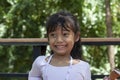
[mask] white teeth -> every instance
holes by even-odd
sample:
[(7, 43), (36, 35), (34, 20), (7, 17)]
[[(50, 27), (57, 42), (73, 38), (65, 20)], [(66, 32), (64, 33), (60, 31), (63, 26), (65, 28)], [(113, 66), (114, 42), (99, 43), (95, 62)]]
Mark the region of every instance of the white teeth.
[(58, 48), (64, 48), (64, 46), (55, 46)]

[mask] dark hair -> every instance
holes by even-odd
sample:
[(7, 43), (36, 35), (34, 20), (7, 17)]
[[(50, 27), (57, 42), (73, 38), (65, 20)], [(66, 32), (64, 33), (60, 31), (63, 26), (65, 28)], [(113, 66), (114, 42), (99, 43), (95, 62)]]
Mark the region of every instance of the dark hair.
[[(68, 28), (72, 28), (70, 29), (74, 31), (73, 32), (76, 34), (80, 31), (80, 27), (78, 22), (75, 16), (70, 13), (66, 11), (61, 11), (59, 12), (54, 14), (50, 16), (46, 24), (47, 35), (51, 32), (55, 30), (58, 26), (59, 25), (61, 25), (62, 29), (63, 29), (63, 28), (67, 30)], [(82, 59), (82, 53), (81, 44), (81, 40), (80, 39), (76, 42), (75, 43), (71, 52), (71, 56), (75, 59)]]

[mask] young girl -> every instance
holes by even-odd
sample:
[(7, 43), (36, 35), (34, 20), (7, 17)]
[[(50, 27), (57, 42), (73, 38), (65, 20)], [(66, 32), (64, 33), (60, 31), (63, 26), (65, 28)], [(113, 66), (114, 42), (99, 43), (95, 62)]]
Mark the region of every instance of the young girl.
[(39, 56), (34, 62), (32, 66), (32, 68), (29, 74), (28, 80), (91, 80), (91, 76), (90, 67), (88, 63), (82, 60), (81, 46), (80, 41), (80, 27), (76, 19), (71, 13), (62, 11), (55, 14), (51, 15), (47, 22), (46, 28), (47, 32), (48, 40), (51, 50), (51, 55), (49, 56)]

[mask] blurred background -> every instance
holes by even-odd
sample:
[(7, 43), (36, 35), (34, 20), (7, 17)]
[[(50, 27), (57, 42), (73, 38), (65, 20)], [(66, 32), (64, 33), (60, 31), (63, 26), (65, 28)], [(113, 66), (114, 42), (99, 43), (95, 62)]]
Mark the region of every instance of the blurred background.
[[(81, 28), (81, 37), (84, 38), (103, 38), (110, 37), (119, 38), (120, 36), (120, 0), (0, 0), (0, 38), (44, 38), (45, 32), (45, 25), (47, 17), (56, 12), (62, 10), (66, 10), (74, 14), (78, 18)], [(82, 47), (85, 60), (89, 62), (91, 66), (91, 70), (92, 74), (109, 74), (110, 70), (116, 67), (120, 69), (120, 45), (100, 46), (95, 45), (91, 46), (87, 46), (83, 45)], [(0, 45), (0, 72), (5, 72), (9, 73), (13, 72), (26, 73), (31, 69), (31, 67), (33, 60), (33, 55), (32, 46), (25, 46), (5, 45)], [(0, 80), (9, 80), (11, 79), (4, 78), (0, 78)], [(21, 80), (18, 78), (14, 79), (12, 78), (11, 80)], [(27, 79), (21, 79), (24, 80), (26, 80)]]

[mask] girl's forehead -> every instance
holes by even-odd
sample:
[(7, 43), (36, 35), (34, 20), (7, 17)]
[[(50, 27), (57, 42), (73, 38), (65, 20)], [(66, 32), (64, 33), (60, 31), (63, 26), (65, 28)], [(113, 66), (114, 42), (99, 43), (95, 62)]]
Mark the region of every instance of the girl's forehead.
[(52, 22), (50, 26), (49, 24), (47, 28), (47, 33), (49, 33), (55, 31), (59, 29), (62, 31), (73, 31), (74, 33), (73, 23), (72, 25), (69, 21), (61, 22), (58, 21), (57, 23), (56, 20), (53, 24)]
[(53, 30), (56, 31), (58, 30), (63, 31), (68, 31), (73, 30), (69, 27), (58, 26)]

